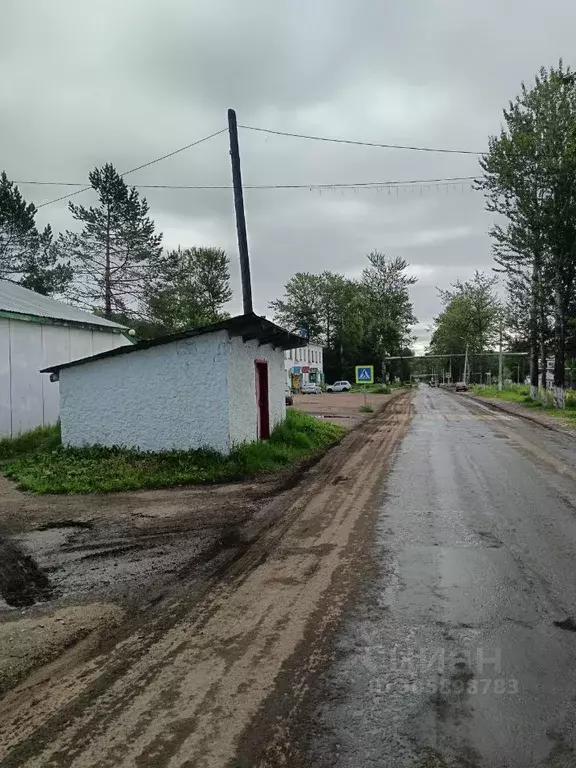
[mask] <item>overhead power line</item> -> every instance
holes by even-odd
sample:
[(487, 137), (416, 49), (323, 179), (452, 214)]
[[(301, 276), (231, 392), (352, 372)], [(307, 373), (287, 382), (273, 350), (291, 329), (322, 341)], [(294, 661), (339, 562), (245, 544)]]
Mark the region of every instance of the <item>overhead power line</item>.
[(485, 152), (458, 149), (403, 145), (371, 142), (364, 141), (299, 134), (269, 129), (244, 125), (238, 125), (242, 129), (282, 136), (318, 141), (343, 144), (412, 151), (443, 153), (474, 155), (483, 155)]
[[(426, 185), (455, 184), (475, 181), (479, 177), (473, 176), (464, 176), (460, 177), (450, 177), (430, 179), (398, 180), (392, 180), (368, 182), (340, 183), (275, 184), (267, 184), (255, 185), (247, 184), (243, 185), (245, 189), (260, 189), (264, 190), (283, 189), (294, 189), (375, 188), (420, 185)], [(163, 184), (136, 184), (135, 187), (139, 189), (205, 190), (226, 190), (233, 189), (232, 185), (185, 185)], [(28, 180), (18, 180), (13, 183), (20, 185), (28, 185), (82, 187), (82, 183), (75, 182), (42, 181)], [(81, 189), (71, 194), (78, 194), (85, 189)], [(71, 195), (64, 195), (60, 200)]]
[[(120, 174), (122, 177), (152, 165), (182, 152), (200, 144), (228, 131), (227, 127), (186, 145), (136, 167), (128, 170)], [(82, 193), (91, 189), (91, 186), (84, 186), (83, 188), (43, 203), (36, 206), (36, 209), (47, 206)], [(56, 184), (64, 186), (71, 186), (74, 184), (47, 182), (50, 184)], [(39, 184), (43, 182), (16, 182), (21, 184), (28, 183), (32, 183)]]

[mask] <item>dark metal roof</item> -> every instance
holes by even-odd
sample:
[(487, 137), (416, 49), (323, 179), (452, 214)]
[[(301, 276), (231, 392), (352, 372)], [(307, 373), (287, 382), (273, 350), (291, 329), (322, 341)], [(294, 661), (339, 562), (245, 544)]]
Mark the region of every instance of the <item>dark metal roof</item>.
[(118, 332), (125, 330), (124, 326), (89, 313), (72, 306), (32, 291), (8, 280), (0, 279), (0, 311), (11, 313), (25, 317), (44, 318), (48, 320), (56, 320), (64, 323), (96, 326)]
[(252, 313), (233, 317), (223, 321), (202, 327), (183, 331), (173, 334), (139, 342), (133, 345), (119, 347), (102, 353), (42, 369), (42, 373), (56, 373), (63, 369), (88, 363), (107, 358), (134, 353), (146, 349), (220, 331), (227, 331), (230, 337), (241, 336), (244, 342), (252, 340), (258, 340), (260, 344), (270, 344), (276, 348), (284, 350), (306, 346), (308, 342), (306, 338), (288, 331), (275, 324), (263, 317)]

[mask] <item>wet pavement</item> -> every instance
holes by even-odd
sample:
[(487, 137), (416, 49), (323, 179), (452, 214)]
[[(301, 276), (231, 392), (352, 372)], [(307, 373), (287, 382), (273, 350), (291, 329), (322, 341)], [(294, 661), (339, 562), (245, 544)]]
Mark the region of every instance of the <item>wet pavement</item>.
[(374, 573), (341, 627), (335, 643), (335, 660), (316, 686), (298, 765), (332, 768), (482, 766), (509, 768), (576, 766), (576, 571), (576, 448), (569, 438), (440, 390), (420, 389), (414, 400), (415, 413), (410, 430), (400, 446), (381, 496), (374, 540)]

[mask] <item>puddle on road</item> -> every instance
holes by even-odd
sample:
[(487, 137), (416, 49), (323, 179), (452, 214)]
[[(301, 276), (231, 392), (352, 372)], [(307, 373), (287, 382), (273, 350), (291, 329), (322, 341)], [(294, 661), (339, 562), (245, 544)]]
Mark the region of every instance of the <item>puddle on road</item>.
[(0, 541), (0, 593), (7, 604), (12, 607), (25, 607), (30, 606), (37, 602), (50, 599), (53, 593), (53, 589), (47, 576), (39, 567), (33, 558), (26, 554), (12, 542)]
[(84, 520), (65, 519), (61, 520), (51, 521), (41, 525), (36, 528), (37, 531), (41, 531), (76, 528), (81, 529), (92, 529), (94, 526), (91, 520)]
[(571, 617), (569, 617), (564, 620), (560, 621), (554, 621), (554, 625), (559, 628), (567, 631), (576, 632), (576, 621)]

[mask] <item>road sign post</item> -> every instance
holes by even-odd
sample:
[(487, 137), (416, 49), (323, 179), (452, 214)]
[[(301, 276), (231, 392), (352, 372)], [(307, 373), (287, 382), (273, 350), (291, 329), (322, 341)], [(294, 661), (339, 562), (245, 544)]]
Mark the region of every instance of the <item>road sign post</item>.
[(356, 366), (355, 369), (356, 384), (364, 385), (364, 406), (367, 407), (367, 396), (366, 385), (374, 383), (374, 366)]
[(374, 366), (355, 366), (356, 384), (374, 384)]

